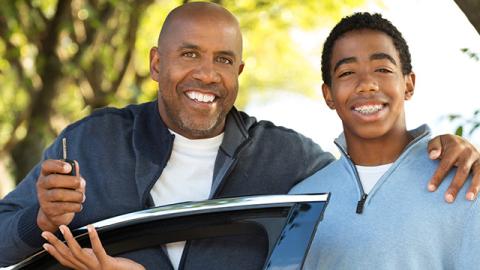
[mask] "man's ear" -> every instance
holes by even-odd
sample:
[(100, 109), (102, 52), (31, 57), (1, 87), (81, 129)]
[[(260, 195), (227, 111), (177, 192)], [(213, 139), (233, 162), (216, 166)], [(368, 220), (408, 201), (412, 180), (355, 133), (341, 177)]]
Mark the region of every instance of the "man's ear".
[(331, 94), (331, 90), (329, 86), (327, 84), (323, 83), (322, 86), (322, 91), (324, 99), (326, 103), (326, 104), (330, 109), (335, 110), (335, 105)]
[(243, 71), (245, 64), (242, 60), (239, 66), (239, 68), (238, 75), (240, 75)]
[(150, 57), (149, 55), (150, 61), (150, 75), (153, 80), (158, 82), (159, 80), (159, 66), (160, 58), (157, 47), (152, 47), (150, 50)]
[(410, 100), (412, 97), (414, 93), (415, 84), (415, 80), (416, 78), (415, 73), (411, 72), (410, 74), (405, 75), (406, 84), (405, 93), (405, 100)]

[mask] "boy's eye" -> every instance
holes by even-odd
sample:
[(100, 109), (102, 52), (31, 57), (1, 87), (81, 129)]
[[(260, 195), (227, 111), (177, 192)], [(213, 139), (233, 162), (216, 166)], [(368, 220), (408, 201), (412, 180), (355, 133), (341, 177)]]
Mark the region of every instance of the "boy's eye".
[(233, 61), (231, 59), (224, 57), (220, 57), (222, 56), (218, 57), (217, 58), (217, 62), (224, 64), (228, 64), (229, 65), (233, 64)]
[(182, 56), (188, 57), (191, 58), (197, 58), (198, 56), (199, 55), (195, 52), (185, 52), (181, 54), (183, 55)]
[(345, 72), (341, 72), (338, 76), (339, 78), (347, 76), (353, 74), (353, 72), (351, 71), (347, 71)]
[(384, 68), (380, 68), (376, 69), (377, 72), (386, 73), (392, 73), (392, 71), (388, 69)]

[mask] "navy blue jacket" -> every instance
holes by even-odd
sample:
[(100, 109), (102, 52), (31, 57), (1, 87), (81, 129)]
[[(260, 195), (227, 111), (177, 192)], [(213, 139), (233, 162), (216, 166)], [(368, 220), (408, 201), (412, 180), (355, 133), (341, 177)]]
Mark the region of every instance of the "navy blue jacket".
[[(80, 173), (86, 181), (86, 200), (82, 211), (76, 215), (69, 227), (75, 228), (114, 216), (147, 208), (153, 206), (150, 190), (158, 179), (170, 156), (174, 137), (169, 131), (160, 117), (156, 101), (139, 105), (131, 105), (122, 109), (107, 108), (96, 111), (89, 116), (67, 127), (44, 153), (43, 159), (60, 159), (62, 155), (61, 139), (65, 137), (68, 143), (68, 158), (79, 161)], [(227, 117), (224, 139), (218, 153), (214, 170), (211, 198), (269, 194), (285, 194), (298, 182), (333, 161), (333, 156), (325, 152), (311, 140), (289, 129), (278, 127), (267, 121), (259, 121), (233, 108)], [(39, 207), (35, 187), (40, 170), (40, 162), (13, 191), (0, 201), (0, 266), (13, 264), (40, 249), (43, 242), (36, 220)], [(262, 267), (267, 243), (252, 237), (229, 237), (220, 239), (197, 240), (188, 242), (180, 265), (184, 269), (223, 269), (227, 264), (229, 269), (256, 269)], [(171, 269), (171, 264), (161, 247), (129, 253), (123, 255), (141, 263), (148, 269)]]

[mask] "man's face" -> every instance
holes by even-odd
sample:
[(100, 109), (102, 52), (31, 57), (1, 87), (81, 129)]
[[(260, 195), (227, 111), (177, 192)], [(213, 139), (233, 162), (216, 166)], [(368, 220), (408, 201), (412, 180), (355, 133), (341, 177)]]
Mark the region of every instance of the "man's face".
[(238, 90), (238, 76), (244, 67), (241, 58), (241, 37), (237, 27), (230, 22), (223, 20), (215, 20), (210, 17), (196, 14), (189, 18), (176, 19), (171, 25), (168, 32), (159, 44), (159, 48), (152, 48), (150, 53), (151, 67), (151, 76), (159, 85), (158, 99), (160, 115), (170, 129), (186, 137), (193, 139), (213, 137), (219, 134), (223, 131), (226, 116), (234, 104)]
[(399, 55), (390, 37), (382, 32), (369, 30), (358, 30), (349, 32), (336, 41), (333, 48), (331, 62), (331, 72), (332, 80), (331, 87), (323, 85), (323, 92), (328, 106), (336, 110), (343, 123), (345, 134), (351, 138), (364, 139), (375, 139), (392, 134), (400, 134), (406, 130), (404, 115), (404, 101), (410, 98), (413, 93), (414, 85), (414, 74), (403, 75)]

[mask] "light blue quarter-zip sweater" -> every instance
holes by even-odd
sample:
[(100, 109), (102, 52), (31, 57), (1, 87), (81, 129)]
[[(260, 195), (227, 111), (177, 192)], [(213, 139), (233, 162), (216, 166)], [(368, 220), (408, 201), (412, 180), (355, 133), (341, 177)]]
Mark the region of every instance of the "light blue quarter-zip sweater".
[[(390, 168), (379, 180), (363, 202), (365, 196), (353, 162), (347, 155), (344, 137), (340, 136), (336, 141), (342, 153), (341, 158), (295, 186), (289, 193), (331, 192), (331, 198), (322, 222), (318, 226), (317, 231), (303, 269), (463, 269), (480, 269), (480, 220), (479, 201), (470, 202), (459, 196), (453, 204), (444, 203), (444, 194), (455, 172), (451, 172), (436, 192), (432, 193), (426, 190), (427, 184), (438, 165), (437, 161), (430, 160), (426, 149), (430, 133), (429, 128), (425, 125), (411, 131), (414, 139)], [(470, 183), (466, 183), (459, 194), (464, 194)]]

